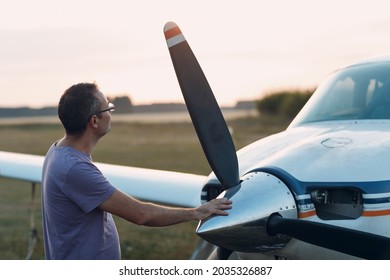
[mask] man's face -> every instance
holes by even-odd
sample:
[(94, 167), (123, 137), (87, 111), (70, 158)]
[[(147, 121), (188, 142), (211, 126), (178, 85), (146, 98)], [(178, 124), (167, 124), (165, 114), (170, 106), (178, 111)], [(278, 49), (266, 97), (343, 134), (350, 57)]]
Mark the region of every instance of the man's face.
[(110, 124), (111, 120), (111, 116), (110, 111), (112, 110), (106, 110), (111, 108), (109, 104), (109, 102), (102, 92), (98, 91), (95, 96), (99, 99), (101, 106), (100, 110), (105, 112), (100, 113), (100, 118), (97, 118), (96, 124), (97, 124), (98, 133), (102, 136), (106, 134), (111, 130), (111, 126)]

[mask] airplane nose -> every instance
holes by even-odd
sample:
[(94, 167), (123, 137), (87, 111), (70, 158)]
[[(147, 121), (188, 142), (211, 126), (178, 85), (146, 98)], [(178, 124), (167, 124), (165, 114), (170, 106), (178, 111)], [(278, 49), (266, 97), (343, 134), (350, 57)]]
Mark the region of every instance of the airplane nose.
[(285, 218), (297, 219), (297, 209), (293, 195), (287, 186), (276, 177), (270, 174), (262, 172), (252, 172), (244, 176), (240, 184), (221, 193), (220, 197), (226, 197), (233, 201), (233, 208), (228, 210), (229, 216), (213, 216), (201, 221), (198, 226), (196, 232), (202, 238), (216, 245), (233, 251), (248, 252), (262, 252), (279, 249), (285, 246), (291, 238), (281, 234), (273, 236), (268, 235), (267, 230), (267, 221), (270, 215), (277, 213)]

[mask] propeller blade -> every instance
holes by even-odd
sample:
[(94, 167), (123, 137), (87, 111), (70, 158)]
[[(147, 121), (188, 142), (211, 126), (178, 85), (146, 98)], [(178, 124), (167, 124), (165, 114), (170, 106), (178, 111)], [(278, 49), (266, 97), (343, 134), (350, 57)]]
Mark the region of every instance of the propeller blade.
[(231, 250), (220, 247), (217, 247), (210, 255), (208, 258), (208, 260), (227, 260), (229, 258), (232, 253), (232, 251)]
[(269, 217), (267, 224), (267, 230), (270, 235), (275, 235), (281, 233), (312, 244), (330, 249), (365, 259), (379, 260), (382, 259), (390, 259), (390, 238), (360, 231), (350, 229), (326, 224), (296, 219), (287, 219), (282, 217), (278, 214), (274, 214)]
[(194, 126), (207, 159), (216, 176), (220, 182), (226, 189), (235, 186), (239, 184), (238, 163), (235, 147), (226, 123), (208, 82), (196, 58), (178, 26), (172, 22), (168, 22), (164, 28), (164, 32), (172, 61), (181, 90)]

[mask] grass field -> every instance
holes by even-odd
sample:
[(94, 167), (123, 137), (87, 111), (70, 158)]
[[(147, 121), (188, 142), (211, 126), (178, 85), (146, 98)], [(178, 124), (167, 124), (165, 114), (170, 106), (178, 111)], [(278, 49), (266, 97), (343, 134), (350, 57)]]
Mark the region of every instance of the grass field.
[[(205, 158), (194, 130), (191, 123), (185, 122), (163, 123), (138, 123), (116, 122), (113, 116), (112, 130), (110, 134), (101, 139), (94, 151), (93, 157), (94, 161), (116, 164), (193, 173), (207, 176), (211, 170)], [(136, 226), (116, 217), (117, 225), (120, 237), (123, 259), (188, 259), (198, 240), (194, 231), (197, 222), (190, 222), (174, 226), (162, 228), (150, 228)], [(24, 259), (27, 253), (31, 208), (31, 187), (29, 183), (6, 179), (0, 179), (0, 259)], [(62, 126), (58, 124), (20, 124), (16, 125), (0, 125), (0, 150), (41, 155), (45, 154), (49, 146), (56, 140), (63, 136)], [(269, 118), (248, 117), (228, 121), (229, 126), (234, 130), (233, 137), (237, 149), (265, 136), (280, 131), (286, 127), (286, 122)], [(43, 259), (44, 255), (41, 225), (40, 188), (38, 184), (34, 203), (36, 211), (34, 220), (38, 231), (39, 240), (35, 247), (32, 259)]]

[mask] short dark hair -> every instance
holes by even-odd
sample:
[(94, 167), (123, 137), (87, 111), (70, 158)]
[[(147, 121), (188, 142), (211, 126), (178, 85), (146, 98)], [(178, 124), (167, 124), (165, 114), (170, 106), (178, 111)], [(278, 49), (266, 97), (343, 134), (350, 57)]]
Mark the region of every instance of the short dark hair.
[(101, 105), (98, 99), (95, 94), (99, 91), (98, 86), (94, 83), (80, 83), (72, 86), (67, 89), (61, 97), (59, 102), (58, 109), (58, 115), (65, 129), (67, 134), (74, 135), (81, 135), (86, 129), (87, 124), (89, 120), (94, 114), (100, 110)]

